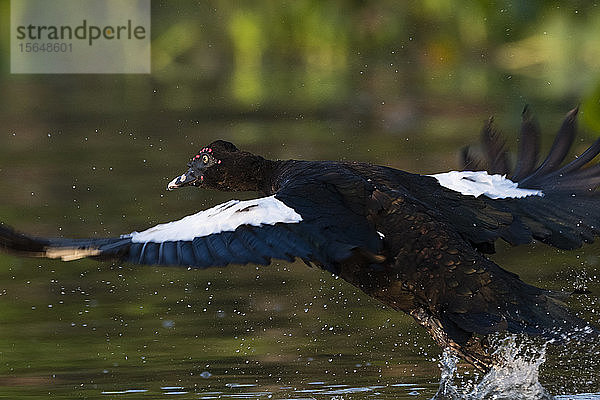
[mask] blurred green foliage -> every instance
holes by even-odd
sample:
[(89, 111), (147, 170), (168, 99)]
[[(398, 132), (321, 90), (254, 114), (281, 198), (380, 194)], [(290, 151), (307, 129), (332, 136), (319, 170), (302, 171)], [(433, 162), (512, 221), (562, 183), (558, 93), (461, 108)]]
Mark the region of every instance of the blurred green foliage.
[[(152, 76), (21, 76), (8, 74), (8, 0), (1, 0), (0, 60), (2, 65), (0, 89), (13, 95), (2, 96), (2, 112), (9, 115), (27, 108), (39, 107), (63, 114), (69, 106), (75, 106), (82, 112), (111, 114), (139, 110), (176, 111), (205, 116), (252, 115), (262, 118), (275, 118), (285, 114), (345, 117), (355, 114), (365, 119), (386, 120), (395, 129), (431, 108), (451, 113), (456, 109), (503, 110), (510, 104), (534, 103), (572, 105), (583, 102), (586, 123), (598, 130), (598, 87), (600, 79), (600, 9), (595, 2), (579, 1), (461, 1), (439, 0), (413, 1), (340, 1), (321, 2), (316, 0), (231, 2), (227, 1), (152, 1)], [(86, 95), (95, 92), (95, 101)]]

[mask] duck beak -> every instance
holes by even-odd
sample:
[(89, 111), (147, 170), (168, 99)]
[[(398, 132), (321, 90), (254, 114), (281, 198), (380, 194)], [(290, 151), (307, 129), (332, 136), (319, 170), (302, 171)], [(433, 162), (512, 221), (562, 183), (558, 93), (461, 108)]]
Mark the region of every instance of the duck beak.
[(188, 171), (180, 176), (178, 176), (168, 183), (167, 190), (173, 190), (184, 186), (195, 185), (203, 179), (201, 174), (199, 178), (193, 170), (194, 169), (189, 169)]

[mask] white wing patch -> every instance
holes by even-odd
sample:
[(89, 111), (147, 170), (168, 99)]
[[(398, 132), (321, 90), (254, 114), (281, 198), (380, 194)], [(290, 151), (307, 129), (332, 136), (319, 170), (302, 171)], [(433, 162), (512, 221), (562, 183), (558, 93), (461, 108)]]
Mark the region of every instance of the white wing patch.
[(490, 175), (485, 171), (449, 171), (451, 172), (442, 173), (428, 176), (435, 177), (440, 185), (463, 194), (477, 197), (484, 195), (492, 199), (511, 198), (520, 198), (528, 196), (544, 196), (543, 192), (540, 190), (518, 188), (518, 183), (514, 182), (502, 175)]
[(254, 226), (271, 225), (278, 223), (297, 223), (302, 221), (302, 217), (294, 210), (273, 196), (244, 201), (232, 200), (173, 222), (158, 225), (141, 232), (134, 232), (124, 237), (130, 237), (134, 243), (154, 242), (159, 243), (167, 241), (190, 241), (197, 237), (228, 231), (233, 231), (241, 225), (250, 225)]

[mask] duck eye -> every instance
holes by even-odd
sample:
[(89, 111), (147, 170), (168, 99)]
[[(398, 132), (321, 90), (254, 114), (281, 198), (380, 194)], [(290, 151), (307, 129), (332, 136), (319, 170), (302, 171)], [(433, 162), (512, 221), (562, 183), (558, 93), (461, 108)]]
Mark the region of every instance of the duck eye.
[(209, 162), (209, 156), (207, 155), (203, 155), (202, 157), (202, 161), (205, 165), (206, 164)]

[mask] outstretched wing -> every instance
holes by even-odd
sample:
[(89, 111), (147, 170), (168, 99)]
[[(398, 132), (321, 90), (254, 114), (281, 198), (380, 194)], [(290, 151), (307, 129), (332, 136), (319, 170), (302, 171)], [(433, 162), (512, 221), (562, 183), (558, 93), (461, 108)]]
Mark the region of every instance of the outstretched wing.
[[(514, 174), (508, 167), (504, 148), (498, 136), (488, 124), (484, 130), (484, 151), (487, 161), (486, 171), (461, 171), (432, 175), (444, 189), (432, 195), (422, 196), (421, 200), (435, 206), (441, 217), (453, 225), (467, 239), (480, 249), (493, 251), (493, 241), (501, 238), (514, 245), (527, 243), (535, 239), (562, 249), (576, 248), (600, 235), (600, 194), (595, 190), (600, 184), (600, 165), (587, 166), (600, 152), (600, 139), (572, 161), (563, 166), (563, 162), (568, 154), (576, 134), (576, 109), (568, 113), (556, 137), (547, 157), (537, 166), (539, 129), (526, 108), (523, 115), (519, 153)], [(465, 162), (473, 163), (472, 156), (464, 156)]]
[[(35, 238), (18, 233), (5, 226), (0, 226), (0, 248), (23, 255), (71, 260), (86, 257), (105, 259), (116, 259), (138, 264), (187, 266), (197, 268), (251, 263), (268, 264), (272, 258), (287, 260), (298, 258), (335, 272), (337, 264), (359, 250), (365, 254), (376, 254), (381, 246), (380, 239), (365, 217), (351, 211), (342, 194), (329, 191), (324, 181), (304, 182), (301, 193), (297, 185), (272, 196), (242, 201), (232, 200), (209, 209), (173, 222), (162, 224), (140, 232), (134, 232), (117, 238), (97, 239), (57, 239)], [(325, 194), (328, 201), (321, 201)]]

